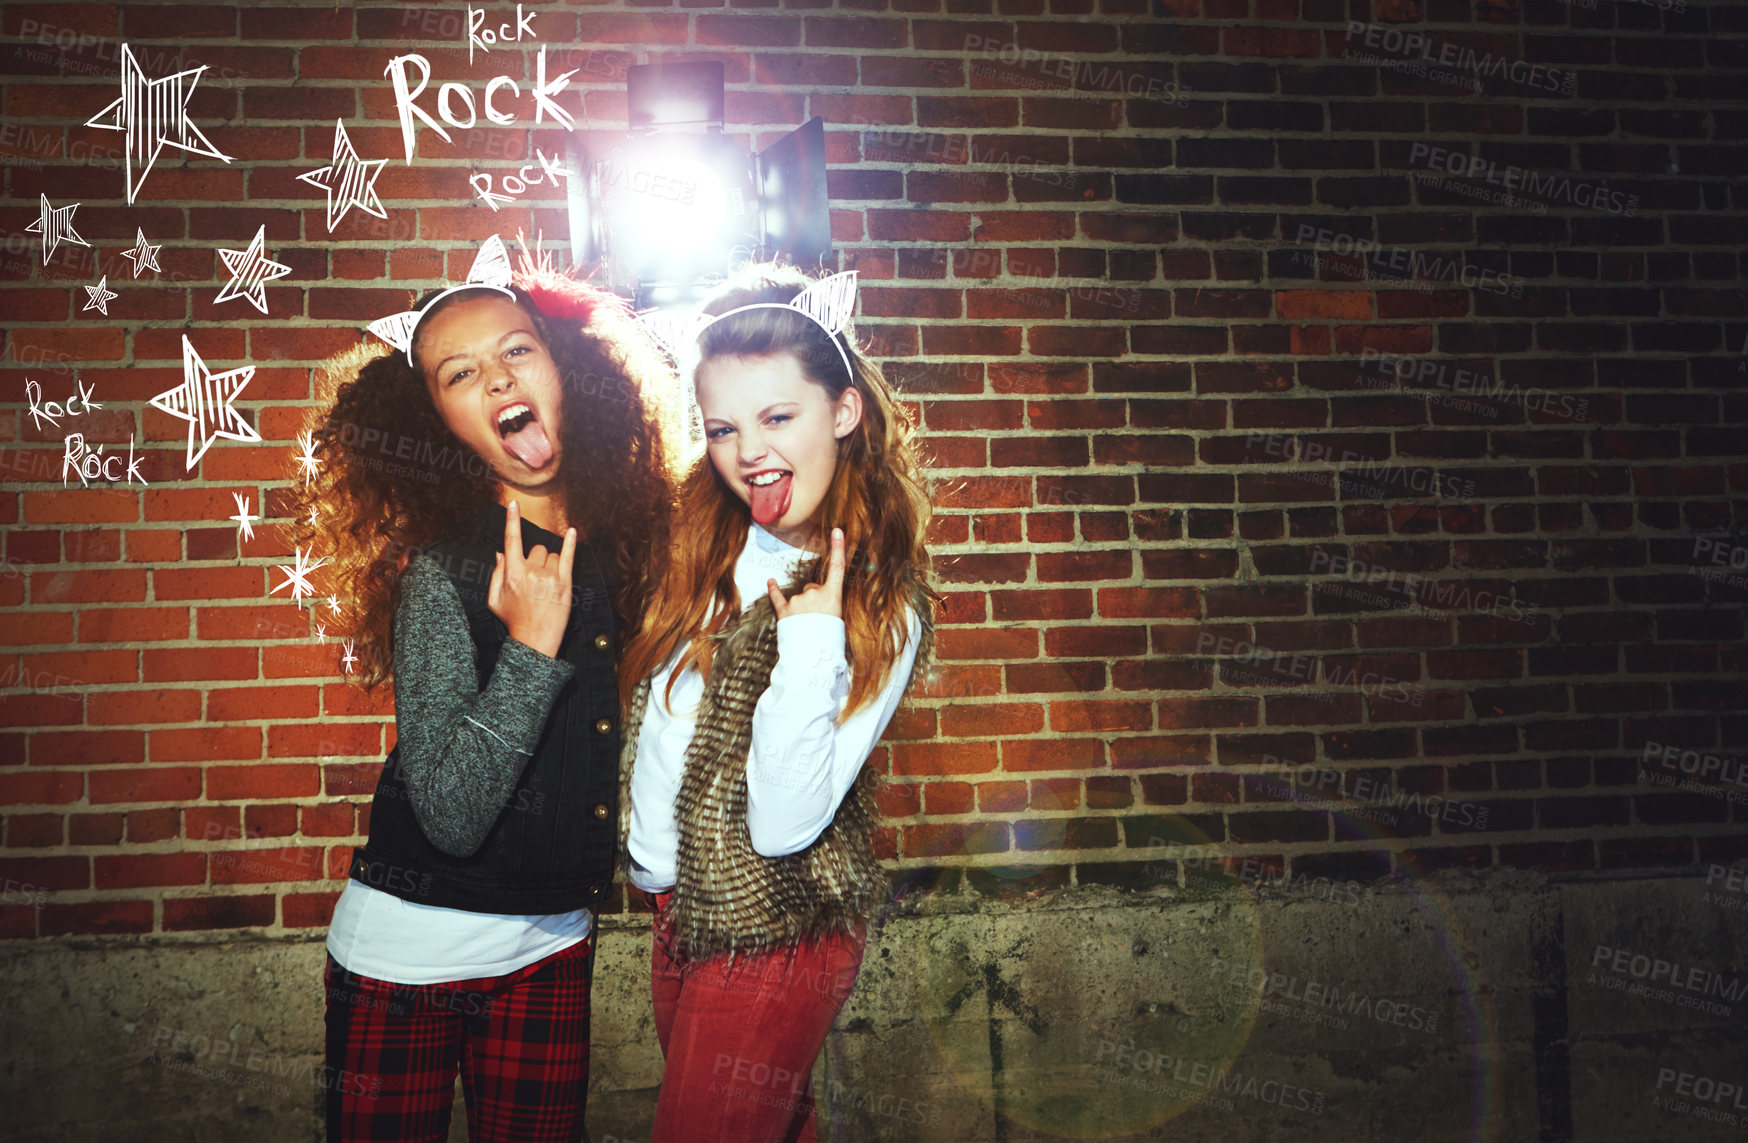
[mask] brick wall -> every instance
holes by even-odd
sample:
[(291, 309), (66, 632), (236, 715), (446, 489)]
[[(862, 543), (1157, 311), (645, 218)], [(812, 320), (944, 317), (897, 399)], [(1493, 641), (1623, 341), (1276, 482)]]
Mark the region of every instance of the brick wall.
[[(1535, 4), (1196, 0), (870, 0), (837, 10), (822, 5), (530, 6), (551, 74), (578, 69), (561, 99), (598, 156), (624, 123), (624, 66), (661, 59), (721, 59), (733, 131), (762, 147), (812, 114), (826, 118), (838, 266), (861, 272), (860, 329), (920, 414), (939, 485), (936, 542), (946, 599), (937, 679), (886, 735), (883, 850), (917, 887), (992, 892), (1076, 883), (1170, 884), (1187, 875), (1372, 877), (1495, 866), (1584, 871), (1729, 861), (1743, 856), (1741, 778), (1744, 423), (1748, 8), (1681, 1)], [(392, 733), (389, 703), (345, 684), (337, 643), (273, 588), (291, 554), (271, 523), (319, 362), (422, 289), (462, 275), (487, 234), (567, 233), (561, 197), (540, 185), (493, 213), (468, 181), (561, 150), (564, 132), (514, 99), (515, 125), (419, 133), (417, 160), (405, 165), (387, 61), (416, 51), (439, 82), (533, 81), (536, 43), (498, 44), (468, 64), (465, 8), (6, 4), (0, 360), (0, 805), (0, 936), (322, 932)], [(117, 97), (124, 40), (150, 79), (205, 64), (190, 115), (230, 164), (165, 147), (130, 206), (117, 134), (84, 125)], [(262, 442), (219, 441), (185, 474), (186, 425), (145, 403), (180, 382), (184, 334), (214, 370), (256, 367), (240, 405)], [(387, 220), (354, 210), (329, 233), (322, 194), (297, 176), (330, 163), (337, 118), (364, 159), (389, 159), (378, 184)], [(290, 274), (265, 286), (269, 315), (217, 296), (229, 277), (217, 251), (244, 248), (258, 229)], [(146, 486), (60, 478), (69, 431), (112, 454), (134, 441)], [(44, 195), (84, 239), (44, 262), (34, 224)], [(86, 389), (101, 407), (44, 425), (28, 413), (27, 380), (57, 403)], [(130, 275), (136, 229), (163, 247), (159, 274)], [(267, 518), (239, 544), (234, 493)], [(100, 275), (116, 295), (106, 316), (82, 307)]]

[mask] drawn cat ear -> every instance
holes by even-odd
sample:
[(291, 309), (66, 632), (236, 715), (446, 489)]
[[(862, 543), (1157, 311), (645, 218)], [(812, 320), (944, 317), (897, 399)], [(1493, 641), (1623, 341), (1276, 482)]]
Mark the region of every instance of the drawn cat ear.
[(694, 350), (697, 336), (707, 326), (715, 321), (715, 317), (696, 310), (685, 311), (657, 310), (638, 315), (636, 321), (664, 348), (678, 360), (683, 360)]
[(469, 284), (479, 284), (508, 288), (512, 283), (512, 274), (510, 261), (507, 250), (500, 236), (493, 234), (482, 244), (466, 280)]
[(851, 270), (832, 275), (809, 286), (788, 303), (790, 307), (806, 313), (834, 336), (842, 332), (849, 323), (855, 307), (857, 284), (857, 271)]
[(367, 328), (370, 332), (403, 353), (409, 353), (413, 331), (422, 315), (419, 311), (409, 311), (379, 319), (370, 323)]
[(511, 297), (512, 274), (509, 256), (501, 237), (492, 234), (480, 247), (464, 285), (451, 287), (427, 301), (425, 308), (396, 314), (370, 322), (368, 331), (407, 355), (409, 364), (417, 364), (412, 362), (410, 348), (414, 331), (425, 311), (443, 298), (470, 288), (483, 287), (494, 288)]

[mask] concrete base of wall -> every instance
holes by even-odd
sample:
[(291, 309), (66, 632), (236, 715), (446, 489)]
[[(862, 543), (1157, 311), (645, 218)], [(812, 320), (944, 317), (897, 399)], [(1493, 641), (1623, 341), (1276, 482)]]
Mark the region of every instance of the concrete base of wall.
[[(1209, 1141), (1554, 1141), (1740, 1140), (1748, 1127), (1748, 887), (1687, 877), (1568, 881), (1496, 872), (1404, 886), (1311, 885), (1263, 897), (1233, 882), (1172, 894), (1077, 888), (1029, 899), (929, 898), (895, 912), (869, 946), (860, 978), (814, 1073), (823, 1139), (1012, 1143), (1064, 1139)], [(0, 948), (8, 1016), (0, 1047), (7, 1137), (20, 1143), (147, 1140), (289, 1143), (323, 1140), (321, 941), (150, 944), (70, 940)], [(661, 1066), (647, 993), (648, 932), (628, 925), (602, 930), (595, 977), (590, 1129), (594, 1143), (647, 1140)], [(734, 1098), (791, 1099), (791, 1085), (751, 1057), (721, 1063)], [(451, 1140), (467, 1136), (458, 1090)]]

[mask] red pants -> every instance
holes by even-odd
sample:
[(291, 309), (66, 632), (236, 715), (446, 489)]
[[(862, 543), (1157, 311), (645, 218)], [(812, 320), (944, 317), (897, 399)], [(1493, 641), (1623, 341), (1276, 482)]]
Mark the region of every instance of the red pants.
[(653, 895), (657, 911), (652, 967), (652, 992), (657, 1033), (666, 1061), (651, 1143), (814, 1143), (817, 1137), (811, 1086), (812, 1068), (834, 1020), (852, 990), (866, 941), (865, 931), (802, 942), (762, 954), (713, 958), (695, 963), (681, 960), (663, 916), (672, 894)]
[(583, 1138), (589, 1047), (588, 959), (591, 937), (506, 975), (425, 985), (398, 984), (348, 972), (329, 955), (326, 966), (327, 1139), (332, 1143), (373, 1140), (443, 1143), (448, 1139), (455, 1076), (462, 1075), (469, 1139), (474, 1143), (572, 1143)]

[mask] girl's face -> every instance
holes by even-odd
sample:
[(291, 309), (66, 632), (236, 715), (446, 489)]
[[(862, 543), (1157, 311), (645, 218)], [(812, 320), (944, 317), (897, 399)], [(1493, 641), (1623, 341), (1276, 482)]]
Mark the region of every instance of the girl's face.
[(513, 300), (499, 296), (480, 296), (451, 303), (419, 326), (414, 352), (439, 415), (456, 436), (483, 459), (507, 486), (531, 490), (549, 483), (558, 473), (561, 457), (561, 393), (558, 367), (527, 313)]
[(786, 543), (807, 549), (816, 539), (813, 518), (831, 484), (837, 465), (837, 442), (858, 427), (862, 416), (861, 395), (851, 386), (834, 402), (824, 386), (806, 378), (795, 355), (785, 352), (761, 357), (714, 356), (699, 365), (694, 379), (710, 461), (727, 486), (748, 505), (754, 520)]

